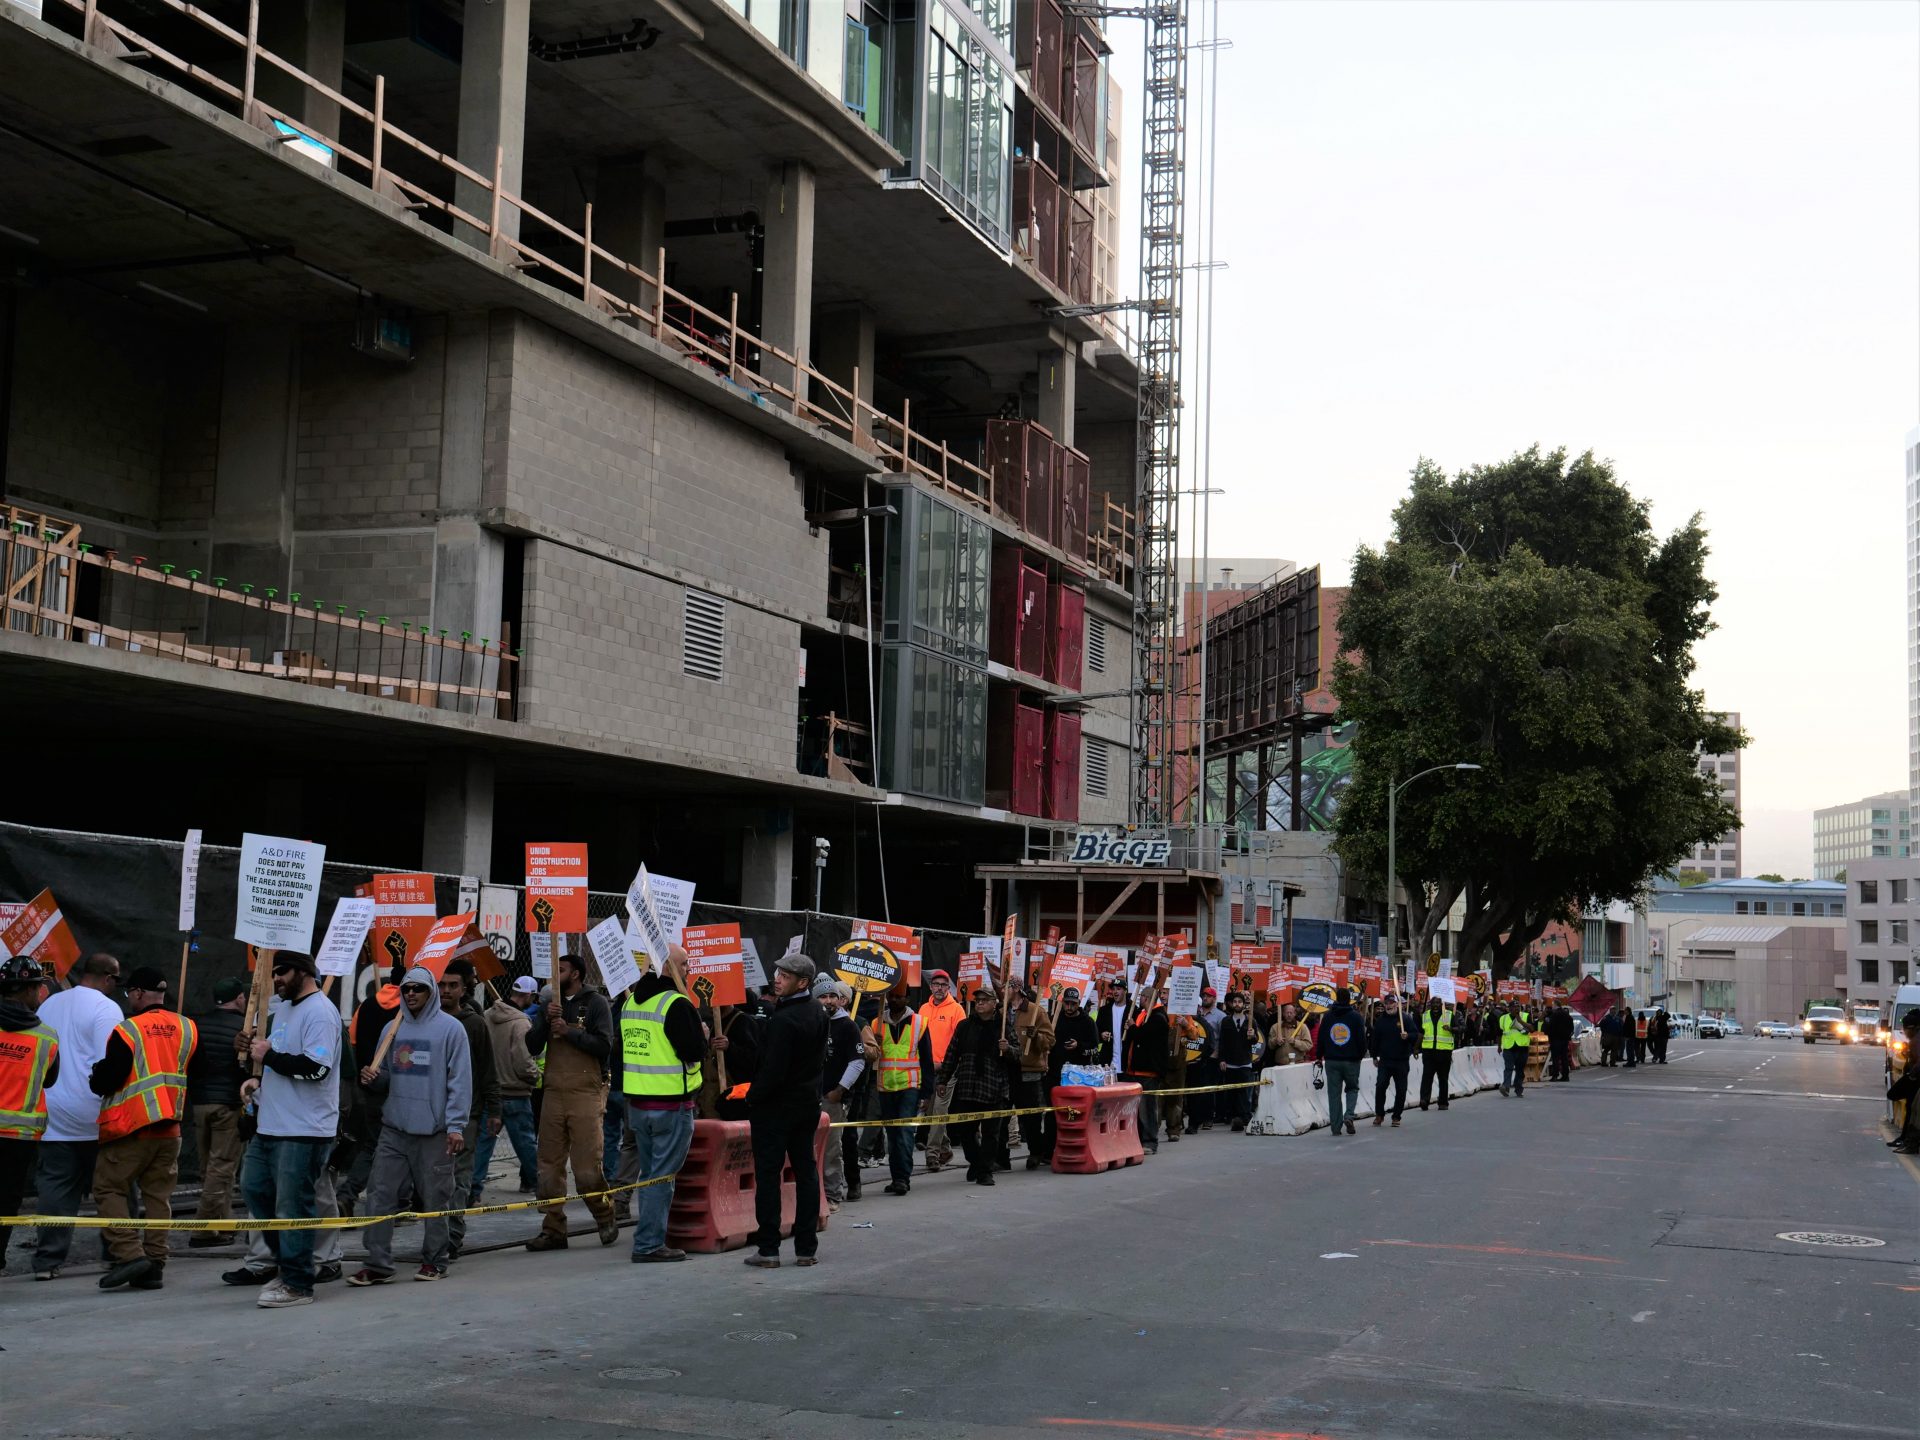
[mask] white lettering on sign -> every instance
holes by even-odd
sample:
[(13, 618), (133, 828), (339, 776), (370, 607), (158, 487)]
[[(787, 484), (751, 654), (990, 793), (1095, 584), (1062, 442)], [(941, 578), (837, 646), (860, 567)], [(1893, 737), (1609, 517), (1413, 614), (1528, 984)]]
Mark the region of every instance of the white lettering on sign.
[(1069, 856), (1069, 863), (1138, 866), (1165, 866), (1170, 858), (1171, 842), (1164, 836), (1135, 836), (1094, 831), (1077, 832), (1073, 849)]

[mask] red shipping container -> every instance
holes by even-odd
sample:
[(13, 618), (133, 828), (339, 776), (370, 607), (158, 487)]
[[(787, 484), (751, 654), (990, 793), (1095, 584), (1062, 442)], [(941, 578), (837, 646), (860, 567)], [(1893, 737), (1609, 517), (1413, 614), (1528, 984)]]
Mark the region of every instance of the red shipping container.
[(1067, 689), (1079, 691), (1083, 684), (1083, 658), (1085, 631), (1085, 592), (1070, 586), (1056, 583), (1049, 591), (1049, 617), (1047, 629), (1047, 667), (1044, 678)]
[(1045, 718), (1039, 707), (1022, 702), (1016, 690), (996, 684), (990, 690), (987, 765), (985, 796), (988, 805), (1035, 817), (1041, 815), (1045, 740)]
[(1047, 583), (1043, 571), (1025, 563), (1024, 553), (1016, 549), (995, 550), (989, 629), (989, 653), (992, 659), (1010, 668), (1036, 676), (1044, 676), (1046, 663)]
[(1086, 560), (1089, 548), (1090, 458), (1078, 451), (1062, 447), (1061, 464), (1057, 482), (1057, 517), (1055, 544), (1071, 559)]
[(1066, 822), (1077, 821), (1079, 815), (1082, 726), (1081, 716), (1055, 708), (1046, 713), (1046, 730), (1045, 789), (1043, 818)]

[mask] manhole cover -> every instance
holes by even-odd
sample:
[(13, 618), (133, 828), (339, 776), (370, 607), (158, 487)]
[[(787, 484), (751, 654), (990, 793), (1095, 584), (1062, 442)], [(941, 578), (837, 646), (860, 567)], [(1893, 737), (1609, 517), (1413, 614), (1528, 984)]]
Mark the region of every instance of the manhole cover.
[(743, 1330), (726, 1333), (724, 1338), (734, 1341), (759, 1342), (778, 1342), (793, 1341), (797, 1339), (797, 1335), (791, 1332), (772, 1330)]
[(642, 1367), (640, 1368), (615, 1368), (600, 1372), (602, 1378), (620, 1381), (638, 1382), (664, 1380), (679, 1377), (681, 1373), (675, 1369), (660, 1367)]
[(1833, 1232), (1806, 1231), (1780, 1232), (1775, 1238), (1794, 1243), (1813, 1246), (1852, 1248), (1873, 1248), (1885, 1246), (1886, 1241), (1873, 1237)]

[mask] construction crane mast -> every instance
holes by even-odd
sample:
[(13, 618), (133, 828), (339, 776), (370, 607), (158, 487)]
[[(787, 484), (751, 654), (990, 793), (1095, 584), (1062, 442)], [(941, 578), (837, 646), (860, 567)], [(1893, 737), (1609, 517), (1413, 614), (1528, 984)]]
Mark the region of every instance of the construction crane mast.
[(1129, 793), (1129, 818), (1142, 827), (1164, 828), (1173, 822), (1175, 806), (1176, 697), (1180, 690), (1176, 636), (1180, 600), (1177, 561), (1180, 437), (1180, 371), (1185, 222), (1186, 126), (1189, 0), (1162, 0), (1142, 6), (1069, 4), (1071, 14), (1108, 19), (1140, 19), (1146, 24), (1145, 83), (1140, 174), (1140, 291), (1134, 306), (1140, 313), (1135, 505), (1139, 528), (1134, 601), (1133, 765)]

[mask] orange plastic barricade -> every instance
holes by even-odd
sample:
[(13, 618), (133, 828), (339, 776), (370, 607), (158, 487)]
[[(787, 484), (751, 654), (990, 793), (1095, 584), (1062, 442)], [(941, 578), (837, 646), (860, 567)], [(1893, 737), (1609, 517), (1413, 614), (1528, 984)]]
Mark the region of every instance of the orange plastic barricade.
[(1138, 1112), (1142, 1091), (1136, 1082), (1097, 1087), (1061, 1086), (1053, 1088), (1051, 1104), (1071, 1106), (1073, 1113), (1059, 1112), (1052, 1168), (1058, 1174), (1090, 1174), (1141, 1163), (1145, 1155), (1138, 1129)]
[[(668, 1221), (668, 1244), (691, 1252), (718, 1253), (743, 1247), (751, 1241), (755, 1228), (755, 1176), (749, 1122), (697, 1119), (688, 1152), (676, 1181)], [(797, 1206), (792, 1167), (783, 1164), (781, 1191), (781, 1236), (791, 1236)], [(822, 1112), (815, 1138), (816, 1170), (823, 1176), (825, 1147), (829, 1140), (828, 1117)], [(827, 1229), (828, 1211), (822, 1178), (819, 1229)]]

